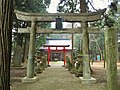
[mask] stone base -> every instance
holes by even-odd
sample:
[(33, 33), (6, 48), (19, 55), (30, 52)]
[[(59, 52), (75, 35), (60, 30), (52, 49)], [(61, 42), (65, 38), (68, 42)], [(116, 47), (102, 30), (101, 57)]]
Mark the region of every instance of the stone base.
[(20, 82), (21, 81), (21, 77), (10, 77), (11, 82), (12, 81), (15, 81)]
[(84, 79), (83, 77), (79, 77), (82, 83), (85, 84), (95, 84), (96, 83), (96, 79), (92, 77), (89, 79)]
[(25, 69), (27, 67), (23, 66), (16, 66), (18, 67), (14, 66), (9, 67), (12, 69)]
[(62, 67), (65, 67), (65, 65), (62, 65)]
[(35, 82), (39, 79), (37, 77), (29, 78), (25, 77), (20, 80), (23, 82), (27, 82), (25, 83), (30, 82)]

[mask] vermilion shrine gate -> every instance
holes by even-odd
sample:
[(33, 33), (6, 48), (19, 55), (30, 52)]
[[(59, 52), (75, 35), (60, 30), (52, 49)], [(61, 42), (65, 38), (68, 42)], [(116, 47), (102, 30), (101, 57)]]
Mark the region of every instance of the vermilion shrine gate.
[(40, 46), (40, 50), (46, 52), (47, 50), (48, 55), (47, 53), (48, 57), (47, 60), (48, 58), (48, 67), (49, 65), (49, 61), (64, 61), (64, 65), (62, 66), (65, 66), (66, 62), (66, 57), (67, 55), (70, 59), (71, 58), (71, 54), (70, 54), (72, 50), (72, 40), (68, 39), (62, 39), (64, 38), (59, 39), (61, 38), (57, 39), (52, 39), (54, 38), (50, 39), (52, 38), (46, 38), (46, 42), (41, 48)]
[[(86, 26), (86, 22), (92, 22), (101, 19), (101, 15), (105, 12), (105, 9), (90, 13), (52, 13), (44, 14), (32, 13), (28, 13), (15, 10), (17, 11), (15, 11), (17, 18), (17, 19), (25, 21), (31, 21), (31, 27), (27, 28), (19, 28), (18, 32), (21, 33), (30, 33), (30, 37), (29, 52), (28, 59), (27, 72), (27, 76), (21, 80), (24, 82), (28, 82), (33, 81), (37, 79), (37, 77), (34, 77), (34, 57), (35, 47), (34, 46), (35, 42), (35, 37), (36, 33), (55, 33), (82, 33), (83, 35), (83, 66), (83, 77), (81, 77), (81, 79), (83, 82), (84, 83), (88, 83), (92, 81), (93, 82), (96, 80), (92, 78), (91, 78), (89, 62), (89, 58), (88, 51), (89, 49), (88, 44), (89, 46), (88, 40), (88, 36), (87, 38), (88, 33), (100, 33), (100, 29), (98, 28), (88, 27)], [(64, 19), (62, 20), (65, 22), (79, 22), (81, 23), (81, 27), (79, 28), (69, 29), (69, 28), (61, 30), (49, 29), (44, 29), (37, 27), (36, 26), (37, 22), (55, 22), (56, 17), (57, 17), (59, 16)], [(47, 52), (50, 52), (50, 49), (48, 49), (49, 51)], [(67, 46), (63, 46), (61, 47), (65, 47)], [(63, 51), (65, 52), (65, 48)], [(48, 56), (49, 58), (49, 53)], [(48, 47), (50, 47), (49, 45)]]
[[(53, 51), (58, 51), (56, 52), (63, 51), (64, 53), (64, 66), (66, 62), (66, 50), (67, 52), (66, 47), (69, 47), (69, 45), (47, 45), (47, 44), (43, 46), (48, 47), (48, 64), (49, 66), (50, 58), (50, 52)], [(49, 48), (51, 47), (55, 47), (56, 49), (57, 50), (53, 50)], [(61, 47), (64, 49), (59, 50), (56, 48)]]

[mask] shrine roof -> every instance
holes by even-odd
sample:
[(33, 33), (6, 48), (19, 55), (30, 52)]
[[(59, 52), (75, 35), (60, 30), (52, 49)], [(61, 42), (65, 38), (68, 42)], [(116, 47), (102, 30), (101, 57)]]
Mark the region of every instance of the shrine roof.
[(58, 39), (52, 38), (46, 38), (46, 43), (42, 46), (44, 47), (40, 47), (40, 49), (48, 49), (49, 46), (51, 48), (49, 49), (56, 50), (56, 46), (58, 50), (63, 50), (65, 46), (66, 51), (67, 50), (72, 50), (72, 43), (71, 39), (65, 39), (61, 38), (63, 39), (59, 38)]
[(45, 44), (42, 46), (47, 47), (69, 47), (71, 45), (53, 45)]
[(69, 39), (57, 38), (58, 39), (54, 38), (46, 38), (46, 40), (71, 40)]

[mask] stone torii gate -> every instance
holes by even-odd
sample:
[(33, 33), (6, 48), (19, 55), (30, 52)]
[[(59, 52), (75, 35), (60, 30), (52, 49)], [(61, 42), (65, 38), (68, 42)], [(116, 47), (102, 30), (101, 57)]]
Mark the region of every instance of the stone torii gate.
[[(84, 26), (85, 23), (87, 22), (91, 22), (101, 19), (101, 15), (105, 12), (106, 9), (102, 9), (104, 10), (100, 10), (96, 12), (86, 13), (52, 13), (44, 14), (32, 13), (28, 13), (15, 10), (15, 11), (17, 18), (17, 19), (25, 21), (31, 21), (31, 27), (27, 28), (19, 28), (18, 32), (21, 33), (30, 33), (30, 37), (29, 52), (28, 58), (27, 71), (27, 76), (21, 80), (24, 82), (32, 82), (36, 80), (37, 78), (38, 77), (34, 77), (34, 66), (35, 44), (34, 46), (35, 42), (35, 37), (36, 33), (83, 33), (83, 45), (87, 45), (90, 44), (86, 41), (87, 33), (98, 33), (101, 31), (97, 28), (93, 28)], [(63, 22), (80, 22), (82, 23), (82, 27), (78, 28), (70, 29), (65, 29), (57, 31), (58, 30), (52, 29), (43, 29), (38, 27), (37, 29), (36, 24), (38, 22), (55, 22), (55, 20), (59, 15), (62, 19), (63, 17)], [(82, 79), (83, 83), (87, 83), (91, 81), (94, 82), (92, 81), (96, 80), (91, 78), (89, 62), (89, 57), (88, 53), (86, 55), (86, 50), (87, 49), (87, 52), (89, 49), (90, 48), (86, 47), (86, 49), (85, 48), (83, 48), (83, 52), (85, 52), (83, 55), (84, 59), (83, 62), (83, 77), (81, 77), (81, 81)]]

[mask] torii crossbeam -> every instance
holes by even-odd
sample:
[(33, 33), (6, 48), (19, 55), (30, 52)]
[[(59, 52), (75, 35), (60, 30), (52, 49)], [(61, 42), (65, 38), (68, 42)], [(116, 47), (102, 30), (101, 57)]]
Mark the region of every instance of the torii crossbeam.
[[(36, 33), (45, 34), (73, 34), (71, 33), (76, 34), (76, 33), (79, 34), (77, 33), (81, 34), (83, 31), (82, 27), (76, 28), (66, 28), (62, 30), (58, 30), (50, 28), (50, 29), (39, 28), (39, 27), (36, 29)], [(88, 27), (86, 28), (89, 34), (96, 34), (101, 33), (101, 32), (100, 28), (94, 27), (95, 28), (91, 27)], [(31, 28), (29, 27), (27, 28), (18, 28), (18, 33), (30, 33)]]
[(95, 21), (100, 19), (102, 14), (107, 10), (105, 9), (101, 10), (100, 10), (96, 12), (86, 13), (49, 13), (45, 14), (35, 13), (31, 13), (23, 12), (16, 10), (14, 11), (17, 17), (17, 19), (19, 19), (25, 21), (30, 21), (34, 20), (40, 22), (55, 22), (56, 21), (55, 18), (57, 18), (59, 15), (62, 19), (63, 17), (63, 22), (83, 22), (81, 21), (86, 22), (88, 22)]

